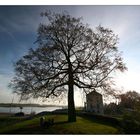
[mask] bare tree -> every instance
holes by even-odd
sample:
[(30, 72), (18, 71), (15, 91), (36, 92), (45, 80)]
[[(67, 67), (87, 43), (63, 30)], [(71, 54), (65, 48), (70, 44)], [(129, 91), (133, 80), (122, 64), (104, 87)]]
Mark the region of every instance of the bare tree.
[(111, 73), (117, 70), (124, 71), (126, 68), (117, 47), (118, 37), (114, 34), (112, 30), (99, 26), (93, 31), (89, 26), (82, 23), (82, 18), (76, 18), (66, 13), (58, 14), (57, 13), (45, 12), (40, 15), (47, 17), (48, 20), (46, 24), (40, 24), (38, 30), (38, 37), (36, 42), (40, 45), (37, 50), (30, 49), (29, 53), (19, 60), (15, 65), (16, 76), (14, 78), (11, 85), (14, 89), (14, 91), (20, 95), (22, 99), (24, 99), (32, 97), (36, 98), (41, 97), (46, 98), (55, 96), (57, 97), (63, 94), (68, 92), (68, 121), (76, 121), (76, 117), (74, 101), (74, 85), (81, 89), (86, 93), (92, 90), (100, 90), (109, 91), (111, 88)]

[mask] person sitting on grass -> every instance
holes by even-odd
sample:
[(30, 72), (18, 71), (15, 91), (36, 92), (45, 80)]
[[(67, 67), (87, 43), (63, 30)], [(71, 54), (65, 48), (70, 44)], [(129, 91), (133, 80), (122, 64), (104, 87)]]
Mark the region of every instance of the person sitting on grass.
[(40, 120), (40, 125), (42, 128), (46, 127), (47, 128), (54, 124), (54, 119), (48, 119), (47, 122), (45, 117), (41, 117)]

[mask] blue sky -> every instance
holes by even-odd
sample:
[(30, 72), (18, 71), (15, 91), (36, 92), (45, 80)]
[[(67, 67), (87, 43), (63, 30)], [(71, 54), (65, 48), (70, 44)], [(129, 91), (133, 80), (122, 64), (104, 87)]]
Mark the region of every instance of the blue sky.
[[(100, 24), (105, 27), (109, 27), (118, 35), (120, 39), (118, 44), (119, 50), (123, 52), (122, 56), (123, 56), (125, 63), (129, 70), (122, 74), (120, 73), (115, 75), (116, 84), (118, 89), (123, 89), (124, 91), (131, 90), (135, 90), (140, 92), (140, 85), (139, 87), (140, 79), (140, 6), (0, 6), (0, 102), (11, 102), (12, 98), (11, 90), (7, 86), (14, 74), (13, 69), (13, 62), (15, 62), (28, 52), (28, 48), (34, 48), (38, 45), (33, 43), (36, 41), (37, 32), (38, 24), (46, 20), (40, 17), (40, 13), (46, 9), (52, 10), (56, 12), (61, 12), (66, 10), (72, 15), (78, 17), (83, 16), (83, 22), (88, 23), (93, 29)], [(80, 99), (81, 95), (77, 93), (75, 97), (76, 104), (80, 105), (81, 103)]]

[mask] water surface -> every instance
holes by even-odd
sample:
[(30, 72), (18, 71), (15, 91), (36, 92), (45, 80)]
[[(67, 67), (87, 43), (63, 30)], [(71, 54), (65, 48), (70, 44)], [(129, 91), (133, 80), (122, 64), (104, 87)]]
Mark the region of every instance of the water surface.
[[(24, 112), (26, 114), (30, 114), (32, 112), (38, 113), (44, 111), (53, 111), (57, 109), (62, 109), (62, 107), (23, 107), (22, 112)], [(16, 113), (21, 111), (19, 107), (0, 107), (0, 113)]]

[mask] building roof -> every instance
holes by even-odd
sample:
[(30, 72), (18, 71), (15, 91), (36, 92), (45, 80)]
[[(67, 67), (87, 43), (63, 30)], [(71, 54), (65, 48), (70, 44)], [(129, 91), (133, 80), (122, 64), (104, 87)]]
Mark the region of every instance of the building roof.
[(94, 91), (91, 92), (86, 95), (89, 96), (94, 95), (101, 96), (103, 95), (101, 94), (94, 90)]

